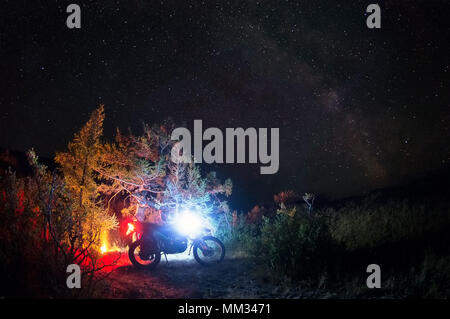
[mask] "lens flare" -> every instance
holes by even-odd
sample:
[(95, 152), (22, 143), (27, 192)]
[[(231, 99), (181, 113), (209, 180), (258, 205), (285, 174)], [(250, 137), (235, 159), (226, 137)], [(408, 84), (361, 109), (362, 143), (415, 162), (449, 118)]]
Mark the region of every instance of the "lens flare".
[(178, 215), (175, 221), (175, 225), (178, 231), (182, 234), (194, 237), (198, 234), (202, 227), (202, 221), (201, 217), (197, 214), (193, 212), (189, 211), (185, 211)]

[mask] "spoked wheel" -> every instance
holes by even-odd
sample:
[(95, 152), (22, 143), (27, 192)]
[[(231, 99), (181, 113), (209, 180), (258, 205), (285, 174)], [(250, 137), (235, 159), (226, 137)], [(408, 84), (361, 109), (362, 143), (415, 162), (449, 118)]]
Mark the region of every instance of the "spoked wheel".
[(129, 258), (133, 265), (141, 269), (154, 269), (159, 263), (161, 259), (161, 253), (151, 254), (145, 254), (141, 249), (141, 242), (138, 240), (129, 245)]
[(223, 243), (218, 239), (212, 236), (206, 236), (196, 242), (193, 247), (193, 251), (194, 257), (198, 263), (204, 266), (208, 266), (213, 265), (219, 263), (224, 259), (225, 253), (225, 248)]

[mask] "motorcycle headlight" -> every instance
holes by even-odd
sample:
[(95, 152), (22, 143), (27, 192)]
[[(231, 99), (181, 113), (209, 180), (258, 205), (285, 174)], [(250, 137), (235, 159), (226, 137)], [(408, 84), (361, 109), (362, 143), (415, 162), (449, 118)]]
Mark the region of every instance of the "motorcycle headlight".
[(202, 228), (202, 221), (201, 217), (197, 214), (193, 212), (189, 211), (185, 211), (178, 215), (175, 221), (175, 224), (177, 231), (184, 235), (194, 237), (199, 234)]

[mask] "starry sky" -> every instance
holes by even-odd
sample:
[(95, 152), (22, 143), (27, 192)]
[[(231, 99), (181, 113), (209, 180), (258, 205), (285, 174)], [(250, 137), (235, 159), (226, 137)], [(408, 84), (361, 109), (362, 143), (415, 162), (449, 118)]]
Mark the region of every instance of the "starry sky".
[[(192, 125), (194, 119), (203, 119), (203, 127), (280, 127), (280, 169), (276, 175), (259, 175), (259, 164), (223, 164), (204, 166), (204, 170), (217, 169), (219, 177), (232, 177), (235, 186), (232, 202), (235, 206), (248, 207), (259, 201), (270, 201), (274, 193), (286, 189), (315, 192), (325, 198), (337, 198), (355, 195), (374, 189), (399, 185), (434, 171), (448, 168), (450, 162), (449, 59), (450, 27), (448, 1), (380, 1), (382, 29), (367, 29), (365, 9), (372, 1), (325, 1), (321, 0), (271, 1), (146, 1), (142, 0), (94, 1), (11, 0), (0, 3), (0, 147), (23, 151), (33, 147), (42, 157), (50, 157), (65, 147), (99, 104), (106, 104), (105, 136), (112, 139), (116, 127), (139, 133), (143, 122), (158, 123), (169, 117), (181, 125)], [(81, 6), (81, 29), (67, 29), (66, 24), (66, 6), (75, 2)]]

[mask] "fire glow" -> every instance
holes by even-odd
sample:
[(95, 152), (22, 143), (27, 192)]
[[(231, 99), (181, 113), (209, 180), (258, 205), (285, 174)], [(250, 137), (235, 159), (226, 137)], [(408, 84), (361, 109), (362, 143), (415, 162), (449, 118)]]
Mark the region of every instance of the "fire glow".
[(100, 239), (101, 244), (100, 249), (100, 253), (103, 254), (110, 252), (121, 252), (124, 250), (114, 245), (110, 245), (107, 231), (103, 231), (101, 235), (101, 241)]

